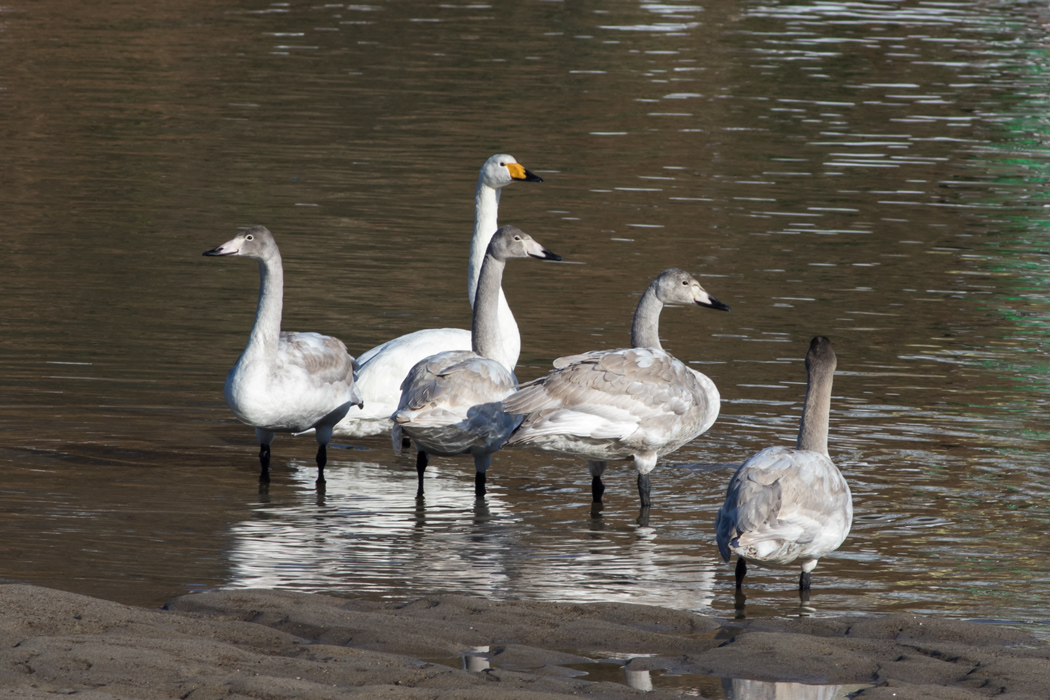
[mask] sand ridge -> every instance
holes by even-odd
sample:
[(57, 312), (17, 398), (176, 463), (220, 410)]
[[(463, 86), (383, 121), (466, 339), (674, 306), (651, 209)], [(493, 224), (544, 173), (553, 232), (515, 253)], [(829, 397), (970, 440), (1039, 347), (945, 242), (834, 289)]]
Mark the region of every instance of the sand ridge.
[[(27, 584), (0, 585), (0, 698), (33, 698), (72, 694), (87, 698), (433, 698), (542, 699), (570, 697), (613, 699), (644, 696), (655, 700), (682, 696), (673, 689), (644, 692), (620, 683), (590, 681), (578, 670), (595, 659), (621, 654), (627, 671), (661, 671), (769, 681), (867, 685), (854, 698), (1050, 698), (1050, 646), (1025, 631), (1003, 626), (906, 615), (725, 621), (696, 614), (644, 605), (503, 601), (441, 593), (405, 603), (349, 599), (323, 595), (264, 590), (234, 590), (185, 595), (171, 601), (161, 610), (148, 610)], [(493, 667), (477, 673), (432, 661), (457, 659), (477, 647), (489, 647), (484, 657)]]

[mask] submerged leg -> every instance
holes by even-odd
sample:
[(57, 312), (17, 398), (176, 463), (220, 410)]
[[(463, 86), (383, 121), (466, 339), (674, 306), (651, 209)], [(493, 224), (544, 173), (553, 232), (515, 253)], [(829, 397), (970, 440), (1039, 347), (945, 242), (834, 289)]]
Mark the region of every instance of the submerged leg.
[(324, 472), (323, 471), (327, 461), (327, 450), (325, 444), (320, 444), (316, 457), (316, 461), (318, 469), (317, 483), (321, 483), (325, 482)]
[(650, 508), (651, 504), (650, 472), (655, 468), (657, 461), (657, 455), (654, 453), (640, 454), (634, 455), (634, 460), (638, 473), (638, 490), (642, 509)]
[(588, 464), (589, 471), (592, 476), (592, 503), (601, 503), (605, 488), (601, 476), (606, 467), (606, 462), (602, 461), (590, 461)]
[(256, 428), (255, 431), (260, 447), (259, 457), (261, 466), (260, 479), (264, 479), (268, 480), (271, 457), (270, 445), (275, 437), (275, 433), (261, 428)]
[(333, 430), (331, 426), (315, 426), (315, 434), (318, 445), (318, 451), (316, 456), (316, 460), (318, 471), (317, 484), (323, 484), (325, 479), (323, 470), (327, 463), (327, 445), (331, 439)]
[(651, 490), (650, 481), (650, 477), (648, 473), (643, 474), (639, 473), (638, 476), (638, 490), (641, 506), (644, 509), (648, 509), (651, 505), (651, 500), (650, 496)]
[(486, 494), (486, 478), (487, 471), (491, 463), (491, 454), (484, 454), (482, 455), (475, 455), (474, 459), (476, 471), (475, 478), (475, 494), (476, 498), (484, 498)]
[(424, 451), (420, 450), (417, 454), (416, 469), (418, 482), (417, 493), (417, 497), (422, 497), (424, 494), (424, 472), (427, 465), (427, 456)]
[(738, 556), (735, 572), (735, 577), (736, 589), (739, 590), (742, 588), (742, 584), (747, 572), (747, 568), (745, 559)]

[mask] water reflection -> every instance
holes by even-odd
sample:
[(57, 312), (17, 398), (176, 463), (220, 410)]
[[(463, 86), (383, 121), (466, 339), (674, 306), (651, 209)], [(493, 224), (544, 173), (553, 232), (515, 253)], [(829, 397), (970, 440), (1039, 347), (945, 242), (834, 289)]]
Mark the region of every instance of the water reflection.
[(553, 600), (646, 602), (687, 609), (711, 606), (715, 573), (684, 550), (657, 541), (657, 528), (625, 526), (619, 516), (613, 525), (601, 517), (565, 523), (547, 531), (556, 509), (531, 512), (527, 519), (517, 515), (520, 495), (498, 487), (483, 499), (476, 499), (463, 474), (436, 469), (428, 478), (426, 498), (415, 498), (414, 474), (407, 462), (395, 471), (387, 464), (364, 462), (342, 463), (334, 460), (324, 491), (315, 490), (307, 462), (292, 464), (288, 475), (293, 492), (276, 505), (268, 494), (261, 496), (250, 519), (232, 526), (230, 586), (277, 588), (399, 596), (415, 591), (455, 591), (495, 597), (533, 597)]

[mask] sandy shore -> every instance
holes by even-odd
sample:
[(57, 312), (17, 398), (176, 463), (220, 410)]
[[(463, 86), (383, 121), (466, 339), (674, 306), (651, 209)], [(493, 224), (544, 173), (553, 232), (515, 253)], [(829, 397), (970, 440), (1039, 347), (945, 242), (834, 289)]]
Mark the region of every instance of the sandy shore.
[[(743, 698), (834, 697), (837, 692), (855, 692), (857, 698), (1050, 698), (1050, 646), (1019, 630), (1000, 626), (899, 615), (879, 617), (726, 621), (649, 606), (491, 601), (454, 595), (439, 595), (399, 604), (270, 591), (226, 591), (182, 596), (160, 610), (147, 610), (40, 587), (13, 584), (0, 587), (0, 698), (33, 698), (70, 695), (101, 700), (107, 698), (456, 698), (499, 699), (677, 697), (700, 690), (705, 697), (721, 697), (730, 689)], [(772, 686), (759, 681), (843, 685), (845, 689), (804, 689), (791, 685)], [(676, 678), (679, 688), (659, 688)], [(655, 678), (657, 690), (641, 691)]]

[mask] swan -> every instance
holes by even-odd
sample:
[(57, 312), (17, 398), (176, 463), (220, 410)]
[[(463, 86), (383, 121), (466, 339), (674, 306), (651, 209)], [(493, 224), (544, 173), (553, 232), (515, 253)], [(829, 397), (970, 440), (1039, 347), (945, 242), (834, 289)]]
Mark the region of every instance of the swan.
[[(410, 369), (419, 361), (438, 352), (471, 349), (471, 332), (463, 329), (442, 328), (422, 330), (401, 336), (369, 350), (359, 357), (358, 387), (365, 402), (365, 407), (351, 409), (334, 429), (334, 434), (341, 437), (363, 437), (381, 434), (391, 429), (390, 415), (398, 408), (401, 384)], [(483, 258), (490, 240), (497, 227), (497, 216), (501, 188), (515, 181), (540, 182), (544, 181), (520, 165), (512, 155), (498, 154), (488, 158), (480, 169), (475, 198), (475, 224), (468, 266), (468, 296), (473, 305)], [(493, 357), (506, 367), (512, 368), (516, 365), (520, 350), (519, 330), (502, 291), (500, 289), (497, 334), (498, 338)]]
[(502, 400), (515, 391), (517, 381), (512, 369), (499, 359), (502, 350), (499, 320), (502, 278), (507, 259), (519, 258), (562, 260), (515, 226), (502, 226), (492, 237), (481, 265), (472, 318), (472, 351), (453, 350), (431, 355), (413, 366), (402, 384), (399, 404), (392, 416), (391, 438), (395, 452), (401, 453), (403, 435), (411, 436), (417, 447), (418, 497), (423, 495), (423, 477), (428, 455), (451, 456), (468, 453), (473, 455), (475, 467), (475, 493), (479, 498), (485, 495), (485, 483), (492, 453), (498, 450), (521, 421), (521, 416), (502, 411)]
[(206, 256), (240, 256), (259, 260), (260, 287), (256, 318), (245, 349), (227, 376), (224, 391), (226, 403), (240, 421), (254, 427), (260, 446), (260, 459), (263, 478), (269, 473), (270, 447), (276, 432), (299, 433), (314, 429), (319, 447), (316, 457), (319, 484), (324, 482), (323, 470), (327, 460), (327, 445), (332, 436), (333, 426), (341, 420), (352, 406), (360, 407), (363, 403), (354, 381), (356, 363), (341, 340), (315, 333), (281, 332), (283, 297), (283, 270), (281, 254), (271, 232), (263, 226), (255, 226), (243, 231), (228, 242), (202, 253)]
[(799, 593), (809, 591), (812, 571), (821, 557), (839, 547), (850, 531), (853, 512), (850, 487), (829, 456), (827, 443), (832, 382), (837, 362), (830, 340), (822, 335), (812, 339), (806, 358), (808, 384), (796, 447), (776, 446), (761, 450), (742, 464), (729, 483), (725, 501), (716, 518), (717, 545), (723, 560), (728, 562), (734, 552), (738, 558), (735, 572), (736, 588), (741, 589), (748, 561), (775, 566), (786, 566), (797, 562), (801, 567)]
[(638, 488), (642, 509), (651, 507), (649, 474), (660, 457), (673, 452), (711, 427), (720, 412), (720, 395), (711, 379), (693, 370), (662, 349), (658, 329), (660, 312), (665, 304), (690, 304), (728, 311), (730, 307), (711, 296), (689, 273), (672, 267), (655, 278), (643, 294), (635, 312), (631, 334), (632, 348), (592, 352), (559, 358), (550, 373), (505, 399), (503, 406), (507, 413), (525, 415), (522, 423), (506, 443), (588, 460), (591, 475), (593, 501), (600, 504), (604, 490), (601, 477), (608, 461), (633, 459), (638, 473)]

